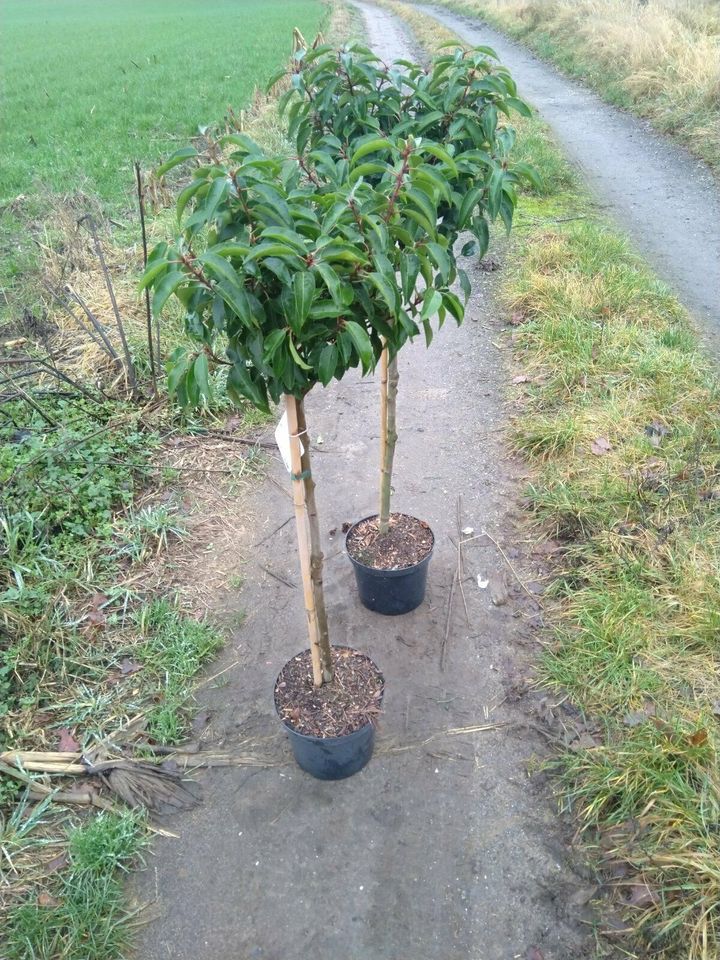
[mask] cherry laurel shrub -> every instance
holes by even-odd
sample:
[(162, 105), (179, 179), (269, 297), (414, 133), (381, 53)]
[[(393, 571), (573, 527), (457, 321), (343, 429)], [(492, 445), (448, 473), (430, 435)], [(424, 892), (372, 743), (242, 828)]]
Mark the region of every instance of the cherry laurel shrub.
[[(441, 324), (448, 314), (460, 324), (471, 288), (466, 274), (456, 264), (454, 242), (462, 230), (476, 237), (464, 253), (487, 249), (489, 220), (498, 216), (510, 227), (518, 183), (533, 172), (506, 163), (513, 131), (497, 126), (497, 110), (525, 109), (506, 73), (488, 73), (485, 52), (438, 58), (430, 72), (408, 63), (402, 72), (380, 66), (367, 48), (351, 46), (337, 53), (325, 47), (296, 54), (291, 90), (284, 96), (296, 156), (269, 156), (246, 135), (234, 134), (212, 142), (203, 156), (190, 147), (177, 152), (157, 171), (161, 174), (182, 163), (192, 164), (192, 177), (177, 199), (178, 235), (153, 249), (140, 288), (151, 287), (156, 316), (172, 296), (182, 304), (188, 341), (173, 353), (169, 366), (169, 387), (183, 405), (197, 405), (210, 391), (210, 373), (221, 368), (229, 398), (267, 410), (284, 395), (306, 431), (302, 399), (318, 383), (326, 385), (356, 366), (368, 373), (382, 357), (395, 359), (403, 344), (423, 330), (429, 344), (435, 317)], [(322, 562), (308, 457), (292, 480), (304, 483), (310, 519), (312, 590), (306, 595), (316, 682), (331, 679), (330, 651), (322, 590)], [(482, 76), (493, 81), (479, 89)]]
[[(436, 285), (437, 252), (450, 260), (449, 274), (456, 276), (467, 299), (470, 287), (466, 273), (456, 267), (454, 253), (461, 230), (472, 234), (462, 248), (462, 254), (484, 256), (490, 244), (490, 223), (499, 217), (509, 232), (517, 200), (517, 185), (523, 180), (538, 187), (538, 177), (530, 165), (509, 161), (516, 132), (503, 122), (514, 110), (527, 117), (531, 110), (518, 96), (514, 80), (491, 48), (456, 49), (436, 56), (427, 68), (405, 60), (387, 67), (368, 49), (357, 44), (338, 51), (327, 45), (296, 52), (289, 71), (291, 83), (279, 101), (299, 163), (310, 179), (330, 180), (344, 174), (348, 163), (361, 154), (363, 163), (354, 165), (353, 175), (377, 186), (387, 175), (387, 151), (399, 136), (429, 139), (446, 168), (452, 157), (452, 175), (445, 181), (432, 163), (407, 184), (402, 211), (411, 229), (396, 236), (395, 264), (403, 279), (402, 294), (406, 302), (413, 297), (419, 276), (426, 291)], [(396, 430), (396, 402), (398, 381), (397, 344), (388, 338), (380, 363), (380, 464), (379, 533), (388, 533)], [(435, 297), (434, 305), (441, 325), (448, 311), (460, 323), (463, 314), (452, 301)], [(421, 317), (428, 346), (434, 332), (428, 316)], [(427, 239), (418, 243), (417, 226)]]

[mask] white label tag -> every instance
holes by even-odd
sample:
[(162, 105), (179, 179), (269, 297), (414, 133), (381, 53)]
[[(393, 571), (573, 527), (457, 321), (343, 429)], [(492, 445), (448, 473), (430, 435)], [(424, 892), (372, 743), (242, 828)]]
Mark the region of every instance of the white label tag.
[[(274, 435), (280, 453), (286, 468), (288, 472), (292, 472), (292, 467), (290, 441), (287, 412), (285, 412), (278, 423)], [(300, 442), (301, 453), (304, 453), (304, 445)]]

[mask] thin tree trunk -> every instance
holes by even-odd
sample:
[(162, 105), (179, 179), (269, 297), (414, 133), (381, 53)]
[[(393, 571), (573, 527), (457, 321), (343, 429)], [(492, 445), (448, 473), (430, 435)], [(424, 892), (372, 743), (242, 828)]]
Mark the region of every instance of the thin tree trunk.
[(296, 405), (299, 438), (303, 449), (301, 462), (310, 536), (311, 552), (311, 573), (319, 631), (319, 645), (324, 664), (330, 668), (330, 679), (332, 679), (331, 666), (331, 650), (323, 584), (323, 566), (324, 556), (322, 552), (318, 514), (315, 495), (315, 483), (312, 475), (310, 451), (310, 439), (305, 418), (304, 403), (300, 400)]
[(381, 443), (380, 449), (381, 463), (379, 534), (384, 535), (388, 533), (394, 456), (397, 438), (396, 419), (396, 405), (399, 375), (397, 353), (390, 360), (386, 346), (381, 359), (381, 427), (380, 431)]
[[(304, 421), (303, 402), (290, 395), (285, 396), (290, 440), (292, 484), (298, 542), (298, 547), (312, 660), (314, 685), (319, 686), (332, 680), (332, 673), (329, 642), (322, 646), (321, 631), (316, 602), (317, 584), (313, 579), (312, 557), (320, 544), (313, 543), (313, 530), (311, 525), (306, 497), (306, 486), (303, 462), (304, 456), (309, 466), (309, 452), (301, 454), (300, 437), (300, 418)], [(322, 594), (322, 580), (320, 576), (319, 587)], [(322, 561), (320, 561), (320, 574), (322, 569)], [(317, 519), (314, 525), (317, 532)]]

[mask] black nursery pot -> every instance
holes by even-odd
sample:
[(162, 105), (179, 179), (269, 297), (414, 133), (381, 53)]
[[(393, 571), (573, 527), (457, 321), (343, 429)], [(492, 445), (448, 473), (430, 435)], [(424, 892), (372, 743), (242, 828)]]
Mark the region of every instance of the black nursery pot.
[(369, 722), (350, 734), (341, 736), (324, 738), (300, 733), (288, 725), (280, 716), (276, 705), (276, 712), (288, 736), (295, 760), (302, 769), (317, 779), (326, 780), (340, 780), (351, 776), (367, 765), (373, 754), (375, 735), (375, 723)]
[(347, 549), (348, 541), (354, 529), (368, 517), (359, 521), (348, 530), (346, 537), (346, 550), (354, 568), (360, 600), (365, 607), (375, 612), (392, 616), (405, 614), (415, 609), (423, 602), (425, 595), (428, 569), (434, 548), (417, 564), (400, 569), (386, 570), (370, 567), (355, 559)]

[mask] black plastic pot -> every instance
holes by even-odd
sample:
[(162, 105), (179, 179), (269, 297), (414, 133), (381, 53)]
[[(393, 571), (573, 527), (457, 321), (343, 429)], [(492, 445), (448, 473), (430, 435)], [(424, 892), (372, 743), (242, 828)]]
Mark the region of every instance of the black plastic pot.
[(375, 736), (375, 724), (370, 722), (354, 732), (343, 736), (323, 738), (300, 733), (284, 722), (278, 713), (279, 718), (288, 735), (296, 762), (304, 771), (321, 780), (340, 780), (351, 776), (361, 770), (370, 760), (373, 752)]
[[(369, 567), (356, 559), (347, 551), (354, 568), (360, 600), (365, 607), (379, 613), (392, 616), (405, 614), (413, 610), (423, 602), (425, 594), (428, 568), (433, 552), (432, 548), (424, 559), (412, 566), (394, 570), (386, 570)], [(349, 529), (346, 536), (346, 551), (348, 541), (355, 527), (369, 518), (363, 518)]]

